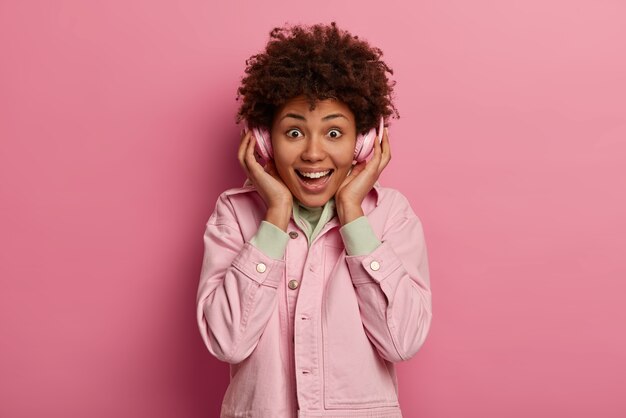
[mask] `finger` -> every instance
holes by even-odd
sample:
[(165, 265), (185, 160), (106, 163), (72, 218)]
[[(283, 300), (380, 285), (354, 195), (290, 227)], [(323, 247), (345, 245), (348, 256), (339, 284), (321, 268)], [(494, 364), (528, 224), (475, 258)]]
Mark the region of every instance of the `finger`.
[(264, 168), (264, 171), (273, 176), (277, 175), (276, 167), (275, 166), (273, 160), (269, 159), (271, 160), (268, 160)]
[(245, 163), (248, 170), (252, 170), (253, 165), (252, 163), (252, 159), (254, 159), (254, 152), (255, 140), (252, 136), (246, 143), (245, 145), (243, 157)]
[(364, 170), (366, 165), (363, 161), (353, 166), (350, 172), (346, 177), (342, 183), (342, 186), (346, 186), (352, 182), (358, 175), (358, 174)]
[(275, 165), (271, 159), (266, 166), (266, 171), (275, 179), (282, 184), (285, 185), (276, 168)]
[(264, 165), (264, 170), (268, 173), (277, 173), (276, 167), (273, 159), (269, 159), (268, 161), (267, 159), (265, 166)]
[(385, 152), (385, 150), (390, 151), (390, 146), (388, 129), (386, 128), (385, 128), (383, 136), (381, 143), (382, 151)]
[(244, 159), (247, 167), (251, 174), (258, 175), (259, 171), (264, 171), (263, 167), (258, 163), (254, 154), (255, 152), (256, 140), (253, 138), (251, 138), (248, 143), (245, 152), (245, 157)]
[(381, 161), (382, 155), (381, 145), (377, 137), (374, 142), (373, 152), (372, 157), (368, 162), (366, 167), (365, 168), (371, 171), (377, 171)]
[(248, 137), (253, 136), (253, 131), (248, 129), (242, 129), (240, 132), (240, 145), (247, 141)]
[(248, 148), (251, 137), (251, 132), (248, 132), (242, 137), (240, 145), (238, 149), (238, 159), (243, 169), (248, 173), (248, 168), (245, 161), (245, 157), (247, 149)]
[(362, 162), (357, 164), (353, 167), (349, 176), (350, 177), (354, 178), (355, 177), (361, 172), (365, 169), (367, 164), (364, 162)]
[(390, 142), (389, 143), (388, 131), (386, 127), (384, 131), (383, 140), (381, 146), (382, 155), (381, 160), (379, 166), (379, 175), (387, 165), (391, 159)]
[(383, 145), (387, 137), (388, 131), (387, 133), (387, 128), (384, 128), (381, 136), (381, 140), (379, 142), (378, 140), (376, 141), (377, 149), (380, 150), (382, 156), (383, 149)]

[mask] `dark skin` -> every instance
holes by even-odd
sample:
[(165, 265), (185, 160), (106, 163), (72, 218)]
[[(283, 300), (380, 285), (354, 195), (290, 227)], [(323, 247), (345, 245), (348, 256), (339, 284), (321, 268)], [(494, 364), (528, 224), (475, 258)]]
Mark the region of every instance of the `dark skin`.
[[(249, 178), (254, 185), (266, 204), (267, 208), (265, 220), (286, 231), (291, 215), (294, 198), (294, 194), (287, 184), (294, 184), (285, 181), (280, 177), (274, 160), (269, 161), (264, 168), (256, 159), (254, 153), (255, 142), (250, 130), (242, 135), (238, 153), (239, 162)], [(334, 190), (329, 191), (335, 198), (337, 214), (341, 224), (344, 225), (364, 215), (361, 205), (365, 197), (372, 188), (391, 159), (388, 132), (385, 127), (383, 134), (382, 142), (376, 141), (372, 158), (367, 162), (362, 162), (352, 166), (346, 175), (345, 170), (337, 170), (337, 174), (344, 179), (337, 182)], [(351, 159), (354, 151), (353, 145), (338, 151), (326, 142), (320, 141), (318, 145), (310, 145), (321, 149), (315, 151), (321, 156), (315, 157), (320, 161), (330, 160), (327, 154), (333, 155), (343, 161)], [(290, 144), (287, 151), (296, 154), (295, 159), (299, 161), (310, 162), (309, 149), (301, 151)], [(356, 132), (356, 126), (353, 118), (349, 116), (353, 128), (351, 132)], [(280, 167), (283, 173), (289, 167)], [(316, 122), (308, 122), (311, 127)], [(354, 137), (345, 139), (351, 139), (354, 145)], [(279, 152), (284, 152), (279, 148)]]

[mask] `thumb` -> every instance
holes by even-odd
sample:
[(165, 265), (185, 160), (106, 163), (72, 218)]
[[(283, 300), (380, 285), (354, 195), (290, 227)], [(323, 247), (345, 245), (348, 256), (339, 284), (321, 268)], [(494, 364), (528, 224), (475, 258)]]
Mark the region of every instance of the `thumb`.
[(265, 171), (275, 179), (282, 183), (282, 180), (277, 171), (275, 165), (272, 160), (269, 160), (266, 165), (265, 167)]
[(348, 175), (348, 177), (356, 177), (359, 173), (363, 171), (365, 167), (365, 163), (364, 162), (360, 162), (352, 167)]
[(355, 179), (358, 175), (364, 169), (364, 165), (363, 163), (359, 163), (353, 166), (352, 166), (348, 174), (344, 180), (342, 184), (342, 186), (347, 186), (351, 181)]

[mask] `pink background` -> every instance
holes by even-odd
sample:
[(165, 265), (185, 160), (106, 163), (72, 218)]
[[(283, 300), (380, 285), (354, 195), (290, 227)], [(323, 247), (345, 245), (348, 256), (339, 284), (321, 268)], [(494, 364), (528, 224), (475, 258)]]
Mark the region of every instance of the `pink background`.
[(235, 92), (247, 58), (262, 48), (272, 27), (287, 22), (313, 23), (334, 21), (383, 49), (397, 81), (397, 104), (402, 117), (390, 127), (393, 159), (380, 182), (404, 191), (424, 223), (431, 265), (434, 318), (429, 339), (414, 359), (399, 365), (401, 402), (406, 417), (626, 417), (626, 261), (626, 3), (615, 0), (438, 1), (358, 2), (224, 2), (132, 0), (128, 1), (4, 1), (0, 2), (0, 232), (0, 417), (216, 417), (228, 378), (227, 366), (212, 358), (203, 345), (195, 324), (195, 294), (201, 264), (204, 226), (221, 191), (244, 182), (236, 160)]

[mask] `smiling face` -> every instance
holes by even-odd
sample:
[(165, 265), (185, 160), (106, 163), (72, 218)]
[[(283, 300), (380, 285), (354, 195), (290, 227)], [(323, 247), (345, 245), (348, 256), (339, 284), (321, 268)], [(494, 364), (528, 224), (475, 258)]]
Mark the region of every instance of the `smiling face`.
[(271, 130), (271, 137), (275, 164), (278, 174), (296, 199), (305, 206), (314, 207), (322, 206), (333, 197), (346, 177), (352, 165), (356, 140), (356, 125), (354, 115), (345, 103), (332, 99), (317, 101), (315, 109), (311, 110), (307, 99), (302, 95), (290, 100), (277, 110)]

